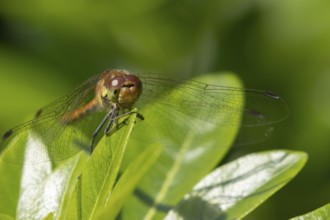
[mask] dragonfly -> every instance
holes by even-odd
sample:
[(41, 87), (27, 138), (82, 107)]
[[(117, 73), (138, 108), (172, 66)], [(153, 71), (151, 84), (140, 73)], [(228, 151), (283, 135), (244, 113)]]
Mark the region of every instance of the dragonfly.
[[(259, 126), (277, 123), (287, 117), (288, 109), (284, 99), (272, 92), (252, 89), (238, 88), (212, 84), (191, 80), (186, 81), (174, 78), (170, 79), (149, 74), (136, 74), (126, 70), (116, 69), (109, 69), (88, 79), (70, 93), (41, 109), (37, 111), (33, 119), (9, 130), (3, 135), (0, 141), (0, 155), (7, 151), (12, 153), (9, 162), (24, 162), (24, 156), (26, 145), (32, 146), (32, 150), (35, 155), (33, 159), (34, 163), (40, 163), (46, 161), (45, 152), (55, 161), (67, 159), (81, 150), (80, 146), (88, 147), (91, 154), (102, 134), (110, 135), (117, 131), (123, 123), (118, 120), (132, 113), (132, 109), (137, 106), (143, 106), (157, 102), (160, 107), (172, 111), (176, 111), (188, 116), (219, 125), (236, 125), (241, 122), (241, 126)], [(148, 120), (142, 112), (137, 112), (137, 118), (141, 120)], [(232, 119), (242, 114), (240, 122)], [(241, 104), (243, 96), (245, 100), (244, 105)]]

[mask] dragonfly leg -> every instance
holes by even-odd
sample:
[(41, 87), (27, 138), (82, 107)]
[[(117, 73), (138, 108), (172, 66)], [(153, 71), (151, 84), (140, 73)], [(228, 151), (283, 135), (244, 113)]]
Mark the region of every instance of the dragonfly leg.
[(111, 130), (112, 124), (115, 123), (117, 127), (118, 123), (117, 124), (118, 119), (118, 111), (117, 109), (113, 109), (113, 110), (110, 115), (110, 119), (105, 129), (105, 132), (104, 132), (107, 136), (109, 132), (109, 130)]
[(106, 121), (110, 118), (110, 122), (112, 119), (111, 119), (114, 109), (112, 109), (112, 110), (108, 112), (99, 125), (94, 132), (92, 137), (91, 142), (90, 153), (92, 153), (94, 149), (94, 142), (96, 137), (101, 129), (104, 125)]
[[(110, 119), (110, 120), (105, 130), (105, 134), (108, 136), (112, 135), (115, 132), (125, 125), (127, 124), (127, 122), (128, 118), (127, 118), (123, 121), (120, 123), (118, 123), (118, 119), (125, 116), (129, 115), (136, 112), (134, 112), (130, 111), (120, 115), (117, 114), (119, 113), (113, 115), (114, 117)], [(145, 120), (144, 119), (143, 115), (136, 113), (138, 118), (141, 120)], [(115, 123), (115, 127), (113, 128), (112, 129), (112, 124)]]
[(129, 119), (126, 119), (123, 121), (119, 123), (118, 122), (115, 118), (113, 122), (114, 124), (115, 122), (115, 127), (114, 127), (110, 129), (110, 126), (109, 129), (105, 131), (105, 134), (108, 136), (112, 135), (114, 133), (124, 126), (125, 125), (127, 125), (127, 120)]
[(136, 115), (140, 120), (144, 120), (144, 116), (141, 114), (137, 113), (137, 115)]

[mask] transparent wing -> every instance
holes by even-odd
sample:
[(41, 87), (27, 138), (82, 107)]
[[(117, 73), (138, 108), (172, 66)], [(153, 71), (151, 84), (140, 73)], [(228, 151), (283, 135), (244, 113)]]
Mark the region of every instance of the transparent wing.
[[(215, 85), (208, 84), (195, 81), (187, 81), (163, 78), (145, 74), (147, 75), (138, 75), (143, 83), (143, 92), (137, 104), (138, 109), (148, 104), (155, 104), (169, 112), (178, 111), (186, 115), (220, 125), (236, 125), (240, 123), (244, 126), (256, 126), (273, 124), (284, 119), (288, 114), (288, 108), (284, 101), (278, 96), (272, 93), (258, 90), (244, 89)], [(63, 118), (69, 113), (87, 104), (95, 95), (95, 87), (101, 75), (97, 75), (89, 79), (66, 96), (39, 110), (34, 119), (10, 130), (3, 137), (0, 144), (0, 154), (7, 148), (13, 153), (10, 162), (22, 161), (26, 148), (31, 146), (34, 156), (31, 163), (35, 164), (50, 160), (61, 160), (70, 157), (82, 148), (88, 149), (92, 135), (106, 113), (104, 112), (93, 111), (93, 114), (88, 114), (73, 123), (63, 123)], [(18, 138), (19, 135), (24, 135), (25, 138)], [(143, 110), (140, 113), (146, 117)], [(13, 142), (12, 146), (7, 144)], [(236, 119), (241, 116), (241, 120)], [(46, 156), (49, 155), (50, 159)]]
[(156, 77), (149, 74), (139, 76), (143, 84), (143, 94), (139, 103), (145, 104), (154, 102), (154, 100), (160, 99), (164, 107), (177, 110), (192, 117), (218, 124), (225, 125), (237, 125), (237, 120), (233, 119), (242, 113), (241, 126), (257, 126), (270, 125), (278, 122), (284, 119), (288, 116), (288, 109), (287, 105), (283, 99), (277, 95), (271, 92), (259, 90), (236, 88), (217, 85), (213, 85), (195, 81), (170, 80), (170, 79)]
[[(76, 109), (85, 105), (95, 96), (95, 87), (99, 77), (98, 75), (89, 79), (83, 83), (72, 92), (56, 101), (37, 111), (35, 118), (12, 129), (6, 132), (0, 143), (0, 153), (6, 150), (12, 152), (8, 162), (19, 162), (24, 160), (24, 155), (27, 148), (32, 151), (34, 156), (28, 163), (35, 164), (51, 160), (61, 160), (70, 157), (78, 151), (81, 150), (80, 147), (86, 147), (83, 145), (88, 145), (93, 131), (93, 124), (95, 124), (94, 119), (102, 117), (103, 113), (88, 114), (80, 120), (70, 123), (63, 123), (63, 118), (69, 113)], [(14, 143), (9, 145), (12, 141)]]

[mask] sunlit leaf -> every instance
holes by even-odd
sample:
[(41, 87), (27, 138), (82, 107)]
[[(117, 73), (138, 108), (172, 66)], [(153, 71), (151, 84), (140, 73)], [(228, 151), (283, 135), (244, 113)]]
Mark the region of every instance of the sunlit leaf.
[(326, 220), (330, 219), (330, 204), (328, 204), (315, 210), (306, 214), (289, 219), (291, 220), (322, 220)]
[[(31, 146), (37, 143), (41, 148), (43, 145), (42, 139), (37, 138), (32, 131), (27, 130), (15, 136), (9, 147), (14, 147), (19, 144), (25, 145), (25, 153), (19, 157), (27, 163), (10, 163), (12, 158), (18, 158), (17, 155), (13, 155), (16, 151), (6, 151), (1, 156), (0, 170), (2, 179), (1, 188), (2, 192), (0, 194), (3, 198), (1, 208), (6, 209), (2, 211), (18, 218), (32, 219), (35, 218), (43, 218), (53, 212), (60, 212), (63, 207), (62, 198), (69, 192), (72, 187), (72, 182), (75, 181), (75, 174), (79, 169), (83, 154), (79, 154), (67, 160), (61, 162), (61, 164), (55, 167), (50, 158), (47, 162), (36, 164), (29, 164), (29, 161), (34, 161), (35, 155), (35, 148)], [(39, 148), (45, 154), (43, 158), (47, 158), (47, 150)]]
[(77, 176), (77, 167), (79, 170), (79, 163), (82, 161), (81, 158), (84, 154), (78, 154), (62, 163), (53, 170), (51, 162), (46, 162), (34, 165), (24, 165), (22, 174), (20, 194), (17, 211), (17, 217), (21, 219), (38, 219), (43, 218), (49, 215), (49, 213), (59, 213), (66, 207), (63, 207), (63, 198), (69, 194), (72, 189), (73, 184), (76, 180)]
[(198, 219), (239, 219), (245, 216), (291, 180), (302, 168), (307, 160), (307, 156), (305, 153), (288, 151), (281, 151), (273, 151), (251, 154), (240, 158), (213, 171), (197, 184), (190, 193), (186, 195), (179, 205), (170, 212), (166, 219), (187, 219), (191, 220)]

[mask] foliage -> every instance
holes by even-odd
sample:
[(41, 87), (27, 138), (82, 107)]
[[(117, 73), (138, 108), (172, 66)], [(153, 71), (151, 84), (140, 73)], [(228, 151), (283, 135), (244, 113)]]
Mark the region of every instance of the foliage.
[[(309, 156), (309, 162), (299, 177), (250, 215), (245, 219), (287, 219), (299, 213), (305, 213), (318, 206), (329, 202), (329, 163), (330, 101), (329, 97), (330, 71), (329, 61), (330, 53), (330, 2), (325, 0), (294, 0), (290, 1), (272, 0), (263, 1), (247, 0), (192, 1), (182, 0), (172, 1), (168, 0), (116, 1), (93, 1), (1, 0), (0, 5), (0, 95), (1, 102), (0, 115), (0, 134), (9, 128), (21, 123), (26, 116), (59, 97), (64, 95), (83, 80), (108, 68), (122, 68), (137, 72), (152, 72), (166, 74), (168, 78), (191, 78), (195, 75), (212, 71), (227, 70), (235, 72), (243, 79), (245, 87), (276, 91), (286, 100), (290, 109), (290, 117), (275, 128), (272, 138), (263, 143), (239, 148), (230, 159), (257, 151), (282, 148), (307, 152)], [(19, 185), (22, 169), (6, 164), (6, 173), (10, 178), (0, 178), (1, 185), (11, 182), (14, 189), (8, 197), (4, 189), (0, 189), (0, 197), (7, 200), (0, 208), (12, 213), (19, 196)]]
[(328, 204), (315, 210), (306, 214), (299, 216), (295, 217), (289, 220), (301, 220), (318, 219), (329, 219), (330, 217), (330, 205)]
[[(2, 200), (1, 208), (2, 215), (25, 219), (104, 219), (115, 219), (119, 212), (123, 219), (212, 219), (222, 218), (226, 219), (241, 218), (249, 213), (294, 177), (305, 164), (307, 157), (304, 153), (279, 150), (248, 155), (210, 172), (224, 156), (232, 144), (238, 130), (240, 118), (239, 113), (231, 118), (232, 124), (226, 126), (181, 113), (170, 108), (166, 111), (158, 106), (167, 99), (165, 95), (139, 111), (146, 117), (144, 121), (136, 121), (136, 114), (130, 115), (128, 124), (111, 136), (102, 138), (92, 155), (87, 159), (84, 151), (64, 161), (50, 161), (38, 164), (29, 164), (27, 160), (33, 160), (35, 151), (29, 151), (31, 142), (25, 135), (18, 135), (26, 144), (25, 160), (22, 165), (6, 163), (6, 157), (11, 157), (12, 151), (5, 151), (1, 158), (5, 161), (0, 164), (1, 176), (9, 182), (3, 182), (1, 196), (12, 199), (11, 204)], [(239, 86), (239, 81), (231, 74), (203, 76), (203, 80), (211, 82), (220, 78), (229, 85)], [(181, 100), (186, 100), (185, 94), (178, 93), (181, 86), (166, 95)], [(237, 106), (243, 105), (244, 99), (235, 99)], [(22, 144), (22, 141), (13, 140), (13, 144)], [(42, 140), (32, 136), (34, 142)], [(196, 110), (196, 117), (202, 114)], [(13, 166), (12, 172), (7, 171)], [(221, 120), (227, 120), (225, 116)]]

